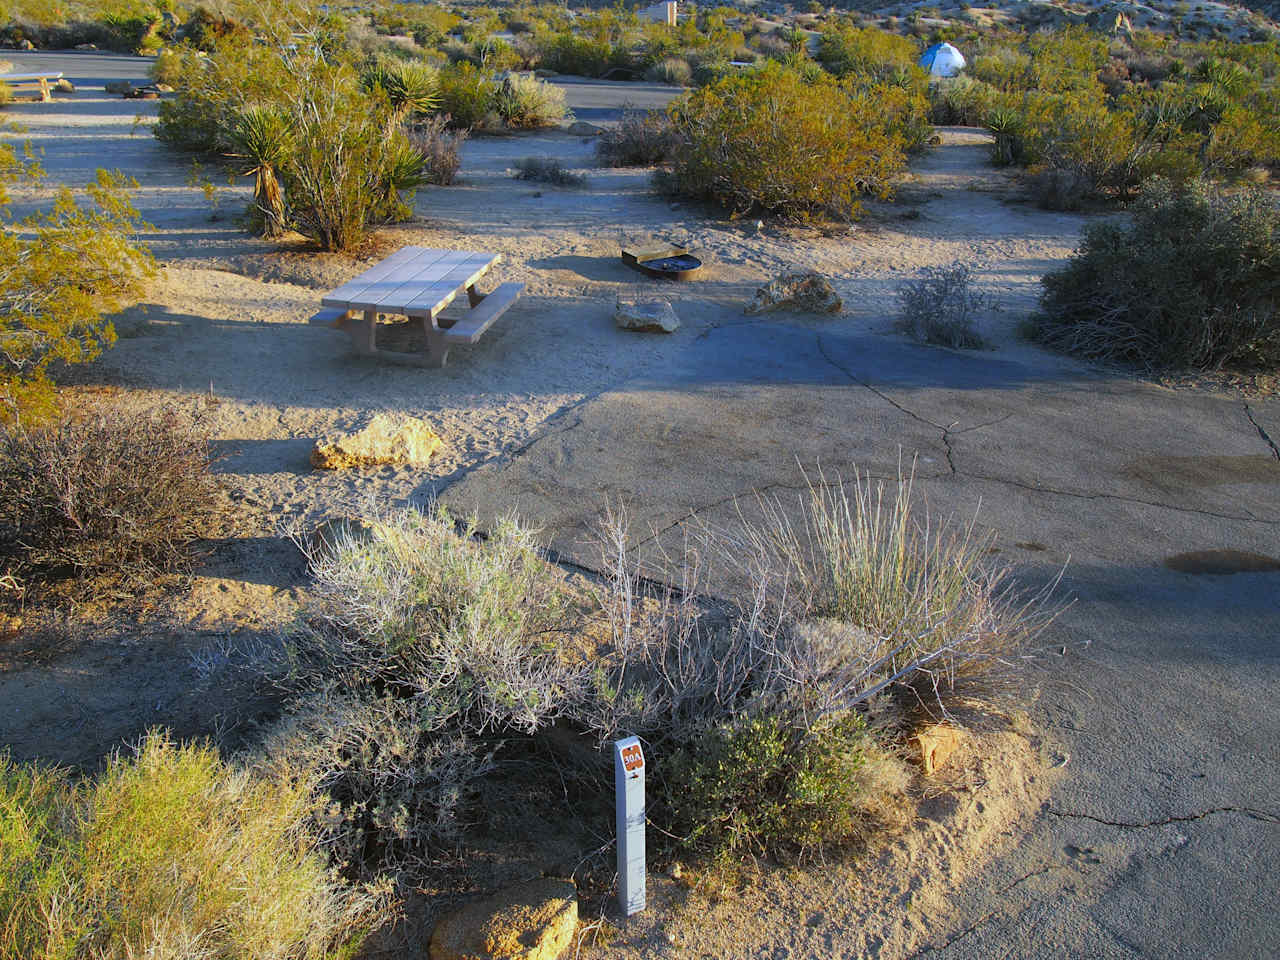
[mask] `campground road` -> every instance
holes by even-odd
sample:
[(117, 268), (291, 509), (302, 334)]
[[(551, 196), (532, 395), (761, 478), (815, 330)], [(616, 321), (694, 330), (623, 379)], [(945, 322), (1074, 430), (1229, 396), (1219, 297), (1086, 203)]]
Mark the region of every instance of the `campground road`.
[[(16, 72), (60, 72), (77, 87), (101, 87), (109, 80), (146, 81), (153, 58), (129, 56), (89, 51), (0, 51), (0, 59), (12, 62)], [(662, 109), (680, 92), (679, 88), (654, 83), (598, 80), (579, 77), (558, 77), (549, 81), (565, 91), (567, 103), (578, 119), (590, 122), (606, 122), (620, 119), (623, 108), (629, 105), (644, 109)]]

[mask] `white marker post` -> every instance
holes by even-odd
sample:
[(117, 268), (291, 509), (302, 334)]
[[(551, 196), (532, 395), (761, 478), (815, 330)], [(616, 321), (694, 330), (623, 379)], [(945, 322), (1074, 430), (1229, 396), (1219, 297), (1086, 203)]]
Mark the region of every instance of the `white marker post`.
[(619, 903), (624, 916), (630, 916), (644, 909), (646, 901), (645, 819), (645, 762), (639, 739), (631, 737), (614, 742), (616, 805), (617, 853), (617, 868), (619, 879)]

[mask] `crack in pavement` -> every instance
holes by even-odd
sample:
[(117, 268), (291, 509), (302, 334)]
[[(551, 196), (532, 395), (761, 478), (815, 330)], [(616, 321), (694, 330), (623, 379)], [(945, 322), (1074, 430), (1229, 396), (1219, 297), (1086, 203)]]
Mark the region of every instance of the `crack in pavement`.
[(959, 475), (973, 479), (1013, 486), (1033, 492), (1080, 499), (1106, 499), (1122, 501), (1155, 508), (1221, 519), (1275, 525), (1280, 525), (1280, 519), (1271, 519), (1259, 517), (1251, 514), (1244, 516), (1216, 512), (1197, 508), (1144, 500), (1140, 498), (1118, 494), (1077, 492), (1036, 485), (1006, 478), (974, 473), (962, 473)]
[(1234, 806), (1222, 806), (1208, 809), (1197, 813), (1173, 816), (1160, 820), (1145, 822), (1133, 822), (1110, 820), (1085, 813), (1056, 810), (1050, 807), (1045, 810), (1046, 814), (1065, 819), (1082, 819), (1109, 826), (1132, 829), (1142, 829), (1201, 820), (1214, 815), (1228, 813), (1237, 813), (1266, 823), (1280, 823), (1280, 815), (1250, 807)]
[(1253, 412), (1248, 402), (1244, 400), (1243, 405), (1246, 416), (1257, 431), (1260, 436), (1270, 449), (1274, 458), (1280, 461), (1280, 448), (1253, 416)]
[(901, 412), (921, 423), (941, 431), (941, 437), (947, 462), (952, 474), (957, 474), (949, 434), (951, 429), (956, 426), (954, 422), (948, 426), (936, 423), (916, 413), (853, 374), (848, 368), (834, 359), (826, 350), (821, 334), (816, 334), (815, 339), (819, 352), (830, 365), (842, 373), (852, 382), (860, 386)]

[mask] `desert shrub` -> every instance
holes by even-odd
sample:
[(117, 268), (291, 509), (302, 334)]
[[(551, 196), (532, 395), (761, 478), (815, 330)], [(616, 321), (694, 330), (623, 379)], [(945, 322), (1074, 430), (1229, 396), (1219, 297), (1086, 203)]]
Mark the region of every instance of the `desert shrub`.
[(988, 296), (972, 287), (972, 273), (967, 265), (958, 263), (948, 267), (932, 267), (923, 269), (921, 278), (902, 284), (897, 293), (899, 315), (896, 324), (898, 329), (923, 342), (963, 349), (980, 348), (984, 343), (974, 325), (975, 318), (990, 304)]
[(353, 865), (411, 862), (436, 843), (454, 841), (470, 783), (490, 769), (495, 737), (529, 735), (558, 718), (580, 685), (578, 670), (562, 651), (568, 614), (558, 577), (539, 553), (533, 534), (510, 518), (499, 522), (481, 545), (473, 523), (459, 531), (447, 515), (407, 512), (375, 522), (371, 537), (342, 537), (333, 551), (310, 556), (315, 589), (305, 611), (306, 627), (294, 637), (289, 682), (298, 693), (291, 723), (268, 745), (272, 755), (316, 770), (332, 804), (320, 823), (331, 846)]
[(677, 746), (664, 763), (670, 771), (662, 777), (652, 803), (680, 851), (727, 861), (766, 854), (802, 858), (861, 839), (878, 828), (900, 825), (894, 801), (901, 798), (906, 784), (906, 767), (885, 751), (857, 712), (821, 718), (798, 739), (779, 716), (727, 721)]
[(224, 762), (211, 747), (178, 744), (155, 732), (142, 740), (133, 756), (113, 755), (101, 775), (79, 784), (62, 770), (16, 764), (0, 754), (0, 917), (0, 957), (25, 960), (88, 960), (99, 957), (273, 957), (308, 960), (344, 955), (355, 948), (375, 924), (387, 899), (385, 889), (348, 886), (330, 871), (306, 822), (311, 807), (310, 783), (296, 772), (266, 779)]
[[(696, 529), (678, 568), (641, 568), (628, 544), (624, 520), (607, 523), (601, 562), (607, 578), (600, 595), (614, 641), (596, 661), (591, 695), (581, 700), (576, 719), (603, 743), (630, 731), (673, 760), (650, 769), (655, 800), (650, 815), (680, 847), (706, 853), (816, 854), (856, 838), (873, 823), (893, 822), (904, 774), (885, 746), (893, 740), (877, 719), (886, 698), (901, 692), (907, 702), (944, 711), (953, 697), (1018, 695), (1022, 659), (1049, 618), (1045, 594), (1025, 600), (1011, 593), (1008, 570), (987, 565), (990, 539), (916, 513), (909, 478), (890, 490), (858, 477), (851, 486), (819, 480), (799, 502), (798, 521), (775, 499), (758, 502), (759, 521), (742, 520), (739, 532)], [(734, 598), (728, 609), (706, 609), (696, 599), (712, 578)]]
[(1123, 363), (1146, 369), (1244, 367), (1274, 367), (1280, 360), (1280, 233), (1274, 202), (1258, 192), (1226, 197), (1200, 181), (1181, 187), (1158, 179), (1145, 188), (1128, 223), (1101, 223), (1088, 226), (1078, 254), (1062, 269), (1045, 275), (1036, 335), (1044, 344), (1094, 360)]
[(694, 72), (688, 61), (678, 57), (667, 57), (648, 68), (645, 73), (645, 78), (650, 81), (664, 83), (679, 86), (684, 86), (690, 83)]
[(597, 156), (602, 163), (610, 167), (650, 166), (666, 162), (675, 155), (678, 134), (670, 116), (664, 112), (638, 110), (627, 107), (619, 124), (606, 130), (597, 140)]
[(78, 202), (68, 187), (58, 190), (51, 206), (16, 225), (7, 211), (8, 187), (15, 182), (36, 183), (40, 180), (38, 164), (19, 158), (12, 144), (0, 142), (0, 278), (0, 423), (46, 418), (56, 409), (53, 388), (48, 376), (51, 366), (91, 361), (115, 341), (115, 330), (105, 315), (139, 296), (155, 267), (149, 250), (133, 238), (141, 223), (127, 193), (136, 184), (121, 175), (99, 171), (96, 180), (85, 189), (89, 203)]
[(468, 129), (484, 125), (491, 116), (496, 116), (497, 86), (490, 75), (477, 69), (470, 63), (462, 62), (441, 69), (438, 76), (439, 112), (449, 116), (454, 127)]
[(600, 77), (617, 67), (626, 67), (630, 65), (629, 60), (624, 51), (616, 47), (606, 38), (573, 31), (556, 33), (539, 38), (542, 66), (560, 73), (592, 77)]
[(208, 440), (199, 427), (169, 409), (148, 417), (109, 413), (43, 426), (12, 426), (0, 432), (0, 491), (0, 553), (19, 574), (42, 572), (141, 575), (182, 565), (188, 559), (187, 548), (217, 513), (217, 484), (210, 472), (211, 459)]
[(861, 194), (889, 195), (891, 178), (904, 168), (908, 142), (896, 111), (886, 108), (893, 91), (878, 88), (853, 90), (829, 77), (809, 84), (790, 70), (771, 64), (743, 76), (729, 77), (687, 94), (671, 106), (671, 117), (679, 135), (671, 173), (664, 183), (673, 192), (717, 203), (740, 215), (757, 209), (796, 217), (820, 211), (843, 217), (856, 216)]
[(425, 181), (423, 157), (415, 153), (404, 132), (404, 122), (436, 102), (434, 72), (420, 64), (378, 60), (358, 71), (353, 64), (326, 54), (317, 33), (300, 42), (281, 39), (254, 45), (221, 39), (207, 59), (189, 50), (179, 54), (177, 96), (161, 103), (155, 136), (175, 147), (243, 164), (236, 172), (255, 176), (255, 197), (251, 219), (270, 235), (290, 226), (328, 250), (348, 249), (363, 238), (371, 224), (404, 218), (408, 212), (407, 198)]
[(833, 26), (823, 29), (817, 58), (820, 63), (837, 76), (855, 75), (885, 79), (897, 71), (918, 69), (916, 63), (919, 53), (916, 44), (906, 38), (874, 28), (864, 28)]
[(564, 167), (558, 159), (549, 157), (526, 157), (516, 162), (514, 177), (517, 179), (533, 181), (565, 187), (580, 187), (586, 185), (587, 179), (585, 175), (572, 172)]
[(497, 87), (494, 99), (494, 107), (507, 127), (515, 129), (531, 129), (558, 125), (571, 117), (565, 98), (565, 92), (560, 88), (529, 75), (513, 74), (506, 77)]
[(428, 184), (447, 186), (454, 182), (461, 165), (460, 149), (467, 136), (466, 130), (448, 130), (452, 119), (447, 115), (436, 115), (420, 121), (408, 129), (407, 135), (412, 146), (423, 159), (423, 177)]

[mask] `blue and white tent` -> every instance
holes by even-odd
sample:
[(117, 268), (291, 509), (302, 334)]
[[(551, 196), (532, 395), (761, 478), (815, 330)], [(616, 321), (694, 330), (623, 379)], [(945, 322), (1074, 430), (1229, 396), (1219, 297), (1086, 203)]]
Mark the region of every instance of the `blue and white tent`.
[(965, 59), (958, 49), (950, 44), (945, 42), (932, 45), (922, 54), (918, 62), (921, 67), (932, 76), (939, 77), (950, 77), (956, 75), (966, 64)]

